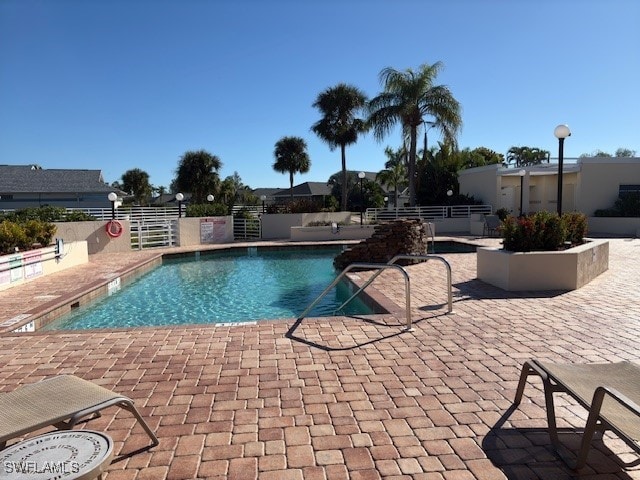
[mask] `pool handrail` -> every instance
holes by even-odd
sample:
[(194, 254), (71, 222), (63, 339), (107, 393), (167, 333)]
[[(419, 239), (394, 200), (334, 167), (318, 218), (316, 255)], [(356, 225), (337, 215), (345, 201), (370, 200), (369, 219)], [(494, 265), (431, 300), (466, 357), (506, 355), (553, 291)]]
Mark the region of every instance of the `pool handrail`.
[[(403, 275), (405, 282), (405, 295), (406, 299), (405, 303), (406, 315), (406, 330), (411, 331), (412, 325), (410, 299), (410, 279), (408, 274), (405, 269), (398, 265), (391, 264), (371, 263), (360, 263), (356, 262), (347, 266), (334, 280), (298, 317), (296, 321), (301, 321), (317, 304), (318, 302), (332, 290), (347, 273), (356, 268), (365, 269), (378, 269), (380, 272), (386, 269), (392, 269), (397, 270)], [(362, 291), (366, 286), (359, 289), (358, 293)], [(353, 297), (351, 297), (343, 306), (350, 301)]]
[[(427, 255), (398, 254), (388, 261), (387, 265), (395, 264), (396, 261), (401, 259), (414, 260), (423, 260), (427, 261), (433, 259), (441, 260), (445, 265), (447, 272), (448, 296), (448, 313), (452, 313), (453, 310), (452, 305), (452, 284), (451, 267), (448, 261), (444, 258), (440, 256), (427, 254)], [(337, 311), (343, 308), (357, 296), (366, 288), (384, 271), (380, 269), (371, 276), (354, 294), (335, 310)]]

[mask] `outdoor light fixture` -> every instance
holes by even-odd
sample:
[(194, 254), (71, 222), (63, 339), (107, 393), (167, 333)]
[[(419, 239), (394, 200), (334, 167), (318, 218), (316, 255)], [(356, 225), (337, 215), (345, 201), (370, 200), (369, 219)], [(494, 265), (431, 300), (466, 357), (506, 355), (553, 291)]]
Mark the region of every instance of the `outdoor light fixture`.
[(363, 226), (363, 222), (364, 202), (363, 185), (363, 181), (365, 177), (365, 172), (361, 171), (358, 175), (360, 182), (361, 203), (360, 210), (360, 221), (361, 227)]
[(182, 214), (182, 202), (184, 198), (184, 195), (181, 193), (177, 193), (175, 196), (175, 198), (178, 203), (178, 208), (179, 218), (181, 218)]
[(261, 198), (262, 204), (262, 212), (264, 215), (265, 211), (265, 207), (266, 195), (261, 195), (260, 200)]
[(526, 170), (522, 169), (518, 171), (518, 175), (520, 176), (520, 216), (523, 216), (524, 212), (523, 211), (523, 185), (524, 177), (526, 174)]
[(554, 134), (559, 141), (558, 168), (557, 202), (557, 212), (560, 217), (562, 214), (562, 198), (563, 176), (563, 158), (564, 140), (571, 135), (571, 131), (567, 125), (562, 124), (557, 126), (554, 130)]
[(108, 199), (111, 203), (111, 208), (112, 220), (115, 219), (115, 203), (118, 197), (116, 193), (112, 192), (111, 191), (108, 195)]
[(212, 202), (213, 202), (214, 198), (215, 198), (214, 195), (210, 194), (208, 195), (207, 196), (207, 201)]

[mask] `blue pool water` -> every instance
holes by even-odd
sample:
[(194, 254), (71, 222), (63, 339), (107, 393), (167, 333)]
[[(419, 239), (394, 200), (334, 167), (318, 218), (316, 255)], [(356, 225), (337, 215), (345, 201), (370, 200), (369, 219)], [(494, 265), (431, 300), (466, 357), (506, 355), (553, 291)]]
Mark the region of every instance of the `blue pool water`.
[[(331, 261), (339, 251), (335, 249), (287, 250), (244, 250), (233, 253), (226, 252), (202, 254), (197, 261), (193, 255), (187, 259), (165, 259), (162, 265), (113, 294), (87, 306), (82, 307), (46, 326), (47, 330), (106, 328), (192, 324), (228, 323), (296, 317), (337, 277)], [(351, 295), (346, 284), (339, 284), (308, 316), (332, 315), (337, 307)], [(356, 298), (345, 308), (345, 314), (371, 314), (373, 310)]]

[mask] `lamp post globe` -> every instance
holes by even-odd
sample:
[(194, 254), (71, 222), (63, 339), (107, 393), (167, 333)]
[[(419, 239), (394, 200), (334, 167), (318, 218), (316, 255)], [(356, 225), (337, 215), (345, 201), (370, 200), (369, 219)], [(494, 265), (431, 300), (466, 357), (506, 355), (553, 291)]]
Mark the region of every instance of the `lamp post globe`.
[(214, 198), (215, 198), (214, 195), (210, 194), (208, 195), (207, 196), (207, 201), (212, 202), (213, 202)]
[(265, 207), (266, 195), (262, 195), (261, 194), (260, 199), (262, 202), (262, 212), (264, 215), (265, 211)]
[(559, 124), (554, 130), (554, 134), (559, 142), (558, 165), (558, 174), (557, 197), (557, 210), (558, 216), (562, 216), (562, 199), (563, 177), (563, 167), (564, 145), (564, 140), (572, 134), (568, 126), (564, 124)]
[(182, 200), (184, 199), (184, 195), (181, 193), (177, 193), (175, 196), (175, 198), (178, 203), (178, 207), (179, 211), (178, 210), (179, 215), (179, 218), (181, 218), (182, 214)]
[(108, 195), (108, 199), (111, 203), (111, 216), (112, 220), (115, 219), (115, 201), (116, 201), (118, 197), (116, 193), (111, 191)]

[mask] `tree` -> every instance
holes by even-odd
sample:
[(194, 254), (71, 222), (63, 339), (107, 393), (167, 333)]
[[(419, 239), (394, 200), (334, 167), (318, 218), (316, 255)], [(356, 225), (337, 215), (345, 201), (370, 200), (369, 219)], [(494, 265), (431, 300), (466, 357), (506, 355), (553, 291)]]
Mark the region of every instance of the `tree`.
[(614, 157), (635, 157), (637, 151), (626, 148), (621, 147), (616, 150), (613, 156), (609, 153), (605, 152), (601, 150), (597, 150), (591, 153), (584, 153), (580, 155), (580, 158), (599, 157), (605, 157), (609, 158)]
[(123, 190), (133, 196), (137, 204), (142, 205), (146, 204), (148, 199), (152, 192), (152, 187), (149, 181), (149, 177), (148, 173), (138, 168), (127, 170), (121, 177), (122, 182), (121, 186)]
[(197, 151), (187, 151), (180, 159), (174, 180), (171, 185), (173, 192), (179, 191), (191, 193), (191, 203), (206, 203), (206, 197), (210, 194), (216, 194), (220, 182), (218, 171), (222, 166), (221, 160), (216, 156), (204, 150)]
[[(403, 132), (409, 139), (408, 170), (410, 205), (415, 207), (416, 201), (415, 177), (418, 129), (434, 127), (440, 131), (445, 142), (455, 146), (457, 142), (457, 136), (462, 124), (460, 105), (446, 86), (433, 84), (437, 75), (444, 66), (440, 61), (432, 65), (422, 64), (416, 72), (411, 69), (400, 71), (387, 67), (380, 72), (380, 78), (384, 91), (370, 101), (368, 123), (373, 128), (375, 137), (380, 141), (397, 123), (401, 125)], [(434, 122), (425, 122), (424, 116), (432, 117)]]
[(460, 154), (461, 168), (463, 169), (495, 164), (501, 164), (505, 162), (504, 155), (485, 147), (479, 147), (472, 150), (466, 148), (458, 153)]
[(391, 148), (387, 147), (385, 153), (389, 159), (385, 164), (385, 169), (379, 172), (376, 176), (376, 181), (383, 185), (386, 185), (394, 189), (394, 205), (398, 207), (398, 197), (400, 188), (405, 186), (407, 183), (407, 177), (406, 170), (403, 159), (404, 158), (403, 149), (399, 149), (396, 153)]
[(274, 156), (276, 160), (273, 165), (274, 170), (281, 173), (289, 173), (290, 187), (290, 197), (293, 201), (293, 185), (295, 173), (308, 173), (310, 166), (310, 160), (306, 151), (307, 145), (303, 138), (290, 136), (281, 138), (275, 145)]
[[(358, 135), (366, 131), (366, 122), (358, 117), (358, 114), (364, 110), (367, 99), (366, 95), (356, 87), (342, 83), (327, 89), (319, 94), (313, 105), (319, 110), (323, 117), (312, 126), (312, 131), (322, 140), (328, 144), (332, 151), (339, 146), (341, 151), (342, 179), (342, 184), (347, 184), (346, 153), (346, 146), (356, 143)], [(347, 207), (347, 191), (343, 188), (341, 198), (341, 210), (345, 211)]]
[(440, 141), (439, 148), (430, 150), (430, 160), (426, 162), (421, 161), (418, 168), (420, 182), (416, 194), (422, 205), (440, 205), (449, 204), (451, 200), (447, 193), (450, 189), (454, 195), (459, 191), (458, 176), (458, 172), (461, 168), (462, 160), (462, 155), (458, 152), (449, 144)]
[(521, 147), (513, 146), (507, 151), (506, 162), (508, 164), (513, 164), (515, 168), (527, 166), (537, 165), (545, 161), (549, 163), (550, 152), (546, 150), (535, 147), (527, 147), (525, 146)]

